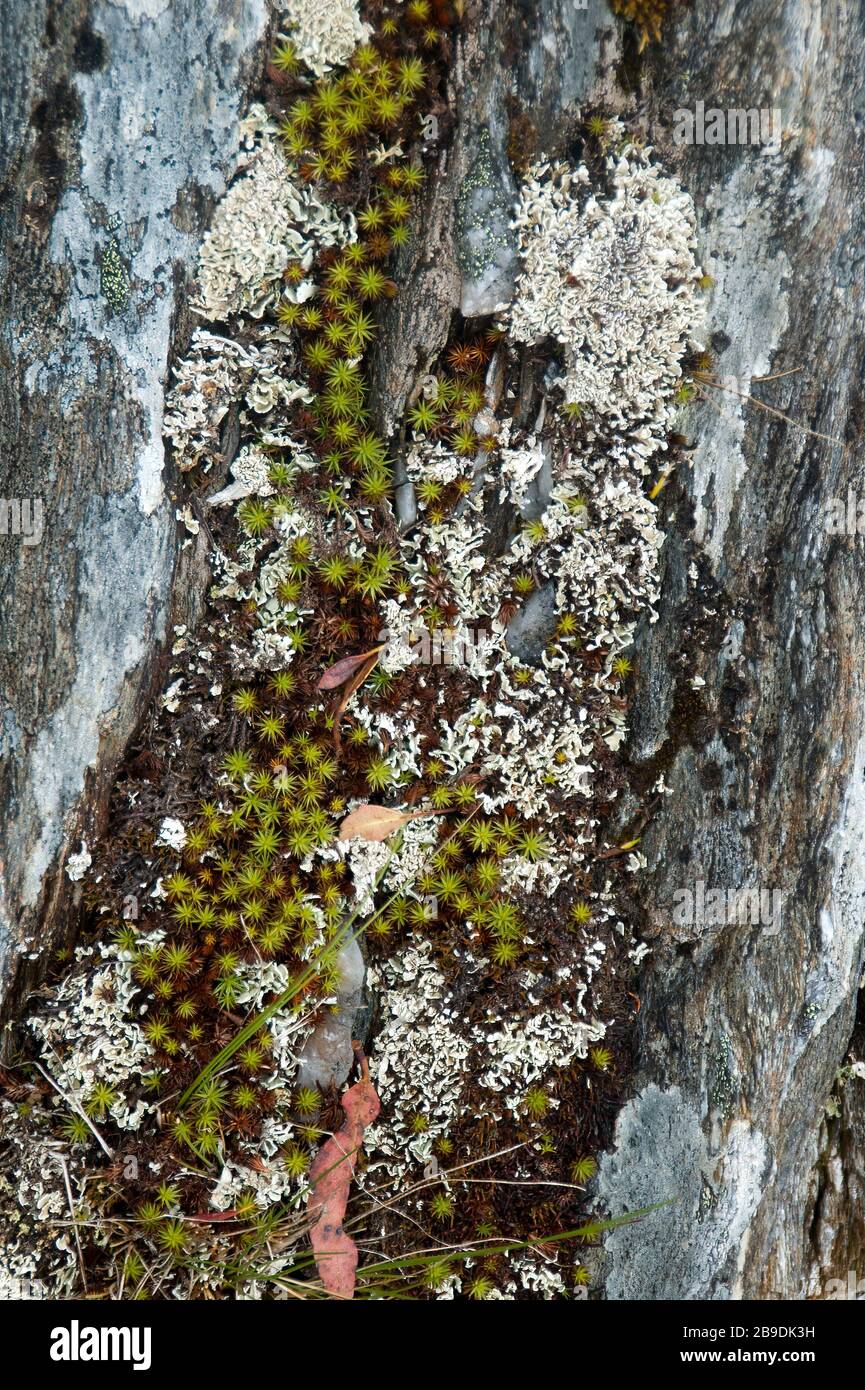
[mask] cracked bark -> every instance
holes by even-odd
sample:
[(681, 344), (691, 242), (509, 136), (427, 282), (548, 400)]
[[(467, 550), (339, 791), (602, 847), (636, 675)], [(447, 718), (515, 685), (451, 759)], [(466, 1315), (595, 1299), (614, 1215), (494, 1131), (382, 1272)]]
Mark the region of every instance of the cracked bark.
[[(656, 954), (645, 974), (637, 1094), (620, 1121), (621, 1155), (606, 1163), (602, 1187), (615, 1205), (648, 1191), (681, 1199), (649, 1230), (612, 1237), (609, 1289), (617, 1296), (778, 1298), (814, 1295), (862, 1249), (862, 1217), (844, 1186), (861, 1180), (861, 1124), (851, 1120), (833, 1160), (838, 1240), (814, 1244), (813, 1188), (819, 1186), (822, 1110), (853, 1030), (862, 964), (863, 593), (857, 539), (826, 534), (827, 501), (856, 488), (862, 435), (861, 251), (865, 229), (857, 125), (861, 121), (862, 75), (855, 56), (865, 35), (863, 7), (753, 2), (687, 16), (667, 46), (662, 69), (643, 97), (658, 117), (704, 98), (708, 105), (780, 107), (787, 137), (780, 158), (741, 148), (688, 148), (679, 173), (698, 205), (704, 262), (717, 281), (708, 310), (719, 372), (746, 378), (797, 369), (791, 377), (746, 388), (801, 423), (799, 428), (720, 392), (693, 414), (694, 466), (666, 502), (666, 574), (660, 623), (643, 639), (632, 749), (636, 778), (663, 766), (672, 792), (643, 840), (651, 867), (641, 898)], [(774, 925), (670, 929), (672, 893), (699, 881), (725, 887), (763, 886), (784, 892), (782, 916)], [(672, 1121), (672, 1138), (650, 1173), (644, 1160), (626, 1173), (627, 1158)], [(682, 1187), (675, 1170), (689, 1152), (701, 1175)], [(685, 588), (689, 565), (698, 566), (696, 589)], [(707, 682), (697, 698), (688, 681), (696, 675)], [(695, 1145), (680, 1151), (679, 1137), (691, 1135)], [(806, 430), (844, 440), (831, 445)]]

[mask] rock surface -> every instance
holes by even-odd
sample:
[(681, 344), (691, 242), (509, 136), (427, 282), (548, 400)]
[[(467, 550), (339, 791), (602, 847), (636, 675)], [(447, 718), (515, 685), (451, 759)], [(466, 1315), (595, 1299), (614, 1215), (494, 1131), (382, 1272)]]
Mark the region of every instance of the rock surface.
[(348, 1077), (354, 1060), (352, 1043), (356, 1017), (364, 999), (365, 962), (357, 940), (352, 940), (343, 947), (335, 959), (335, 967), (338, 977), (336, 1000), (331, 1012), (325, 1012), (314, 1028), (301, 1053), (297, 1081), (299, 1087), (314, 1087), (319, 1084), (325, 1090), (332, 1084), (340, 1087)]

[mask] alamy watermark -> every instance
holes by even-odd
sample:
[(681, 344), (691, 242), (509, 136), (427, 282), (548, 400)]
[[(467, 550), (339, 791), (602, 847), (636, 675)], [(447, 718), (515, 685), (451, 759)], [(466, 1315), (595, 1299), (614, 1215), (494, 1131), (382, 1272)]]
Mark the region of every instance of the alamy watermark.
[(442, 626), (433, 629), (413, 627), (407, 635), (385, 627), (378, 633), (378, 641), (396, 648), (403, 648), (412, 655), (413, 664), (437, 666), (463, 666), (471, 664), (473, 655), (482, 655), (491, 648), (492, 639), (489, 632), (481, 629), (462, 628), (456, 629)]
[(43, 501), (41, 497), (31, 498), (0, 498), (0, 536), (19, 536), (25, 546), (33, 546), (40, 543), (43, 535), (43, 522), (44, 516)]
[(784, 896), (783, 890), (751, 886), (732, 888), (707, 886), (703, 880), (697, 880), (693, 887), (674, 890), (673, 897), (672, 920), (678, 926), (764, 925), (779, 929)]
[(693, 109), (680, 108), (673, 115), (673, 139), (677, 144), (698, 145), (751, 145), (777, 148), (780, 144), (782, 129), (781, 111), (777, 108), (731, 108), (727, 110), (711, 107), (707, 109), (704, 101), (697, 101)]
[(858, 1277), (856, 1271), (848, 1270), (846, 1279), (837, 1278), (830, 1280), (822, 1287), (821, 1294), (823, 1299), (830, 1300), (850, 1300), (865, 1301), (865, 1277)]
[(865, 535), (865, 497), (856, 493), (852, 487), (848, 487), (846, 498), (834, 497), (826, 499), (823, 511), (824, 528), (829, 535)]
[(134, 1370), (148, 1370), (151, 1365), (151, 1346), (152, 1332), (150, 1327), (136, 1327), (82, 1326), (77, 1319), (72, 1319), (69, 1326), (56, 1326), (51, 1332), (50, 1358), (54, 1361), (131, 1362)]
[(750, 396), (752, 382), (755, 378), (750, 374), (739, 375), (728, 373), (719, 373), (711, 372), (707, 383), (729, 393), (744, 398)]
[(48, 1289), (45, 1281), (31, 1276), (13, 1276), (6, 1280), (6, 1296), (11, 1300), (30, 1301), (48, 1299)]

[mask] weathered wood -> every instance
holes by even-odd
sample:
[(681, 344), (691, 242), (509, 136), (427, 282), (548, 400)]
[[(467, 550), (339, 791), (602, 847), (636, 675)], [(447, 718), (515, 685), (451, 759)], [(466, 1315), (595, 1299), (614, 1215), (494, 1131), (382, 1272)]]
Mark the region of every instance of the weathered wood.
[[(614, 1209), (676, 1195), (679, 1203), (643, 1227), (611, 1236), (608, 1297), (798, 1297), (845, 1271), (862, 1246), (862, 1216), (844, 1193), (845, 1169), (861, 1174), (861, 1120), (850, 1120), (830, 1173), (821, 1172), (821, 1114), (853, 1029), (863, 950), (863, 592), (860, 539), (826, 532), (829, 501), (861, 488), (863, 346), (861, 269), (865, 214), (861, 144), (863, 10), (861, 5), (751, 2), (684, 11), (657, 58), (648, 62), (641, 94), (650, 130), (669, 129), (676, 109), (705, 106), (780, 108), (784, 135), (779, 152), (748, 147), (682, 147), (679, 177), (697, 205), (704, 264), (717, 281), (707, 311), (718, 373), (745, 379), (744, 389), (800, 422), (797, 427), (720, 389), (692, 411), (693, 469), (670, 486), (662, 508), (668, 535), (662, 619), (642, 643), (632, 753), (636, 782), (644, 787), (662, 770), (671, 789), (643, 841), (651, 868), (638, 889), (654, 951), (641, 987), (640, 1070), (634, 1098), (618, 1121), (619, 1153), (605, 1164), (600, 1188)], [(781, 918), (767, 926), (671, 927), (672, 895), (701, 879), (711, 886), (776, 888), (785, 894)], [(820, 1191), (837, 1239), (823, 1241), (812, 1198)], [(753, 378), (792, 370), (796, 374), (760, 385)]]

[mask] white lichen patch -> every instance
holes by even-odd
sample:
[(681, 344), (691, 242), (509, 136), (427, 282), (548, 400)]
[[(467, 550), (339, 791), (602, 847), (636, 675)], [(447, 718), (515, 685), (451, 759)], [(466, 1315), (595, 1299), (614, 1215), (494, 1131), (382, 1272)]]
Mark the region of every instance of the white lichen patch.
[(66, 875), (72, 882), (76, 882), (84, 877), (92, 862), (92, 858), (86, 842), (82, 840), (80, 850), (76, 853), (70, 855), (66, 862)]
[(109, 1109), (112, 1120), (120, 1129), (136, 1130), (151, 1107), (142, 1099), (132, 1100), (130, 1091), (152, 1067), (152, 1053), (138, 1020), (142, 1006), (132, 1003), (138, 989), (129, 963), (115, 946), (79, 949), (76, 968), (58, 985), (40, 1011), (30, 1017), (29, 1026), (39, 1043), (45, 1067), (59, 1086), (79, 1107), (85, 1107), (98, 1083), (109, 1086), (117, 1095)]
[(270, 459), (263, 449), (255, 445), (245, 445), (231, 465), (231, 471), (234, 481), (207, 500), (210, 507), (226, 505), (249, 496), (257, 496), (264, 497), (272, 495), (275, 490), (270, 480)]
[[(432, 960), (428, 943), (422, 941), (401, 953), (398, 959), (375, 970), (371, 983), (379, 988), (382, 1017), (378, 1046), (372, 1061), (373, 1078), (385, 1106), (386, 1121), (371, 1128), (368, 1138), (374, 1168), (381, 1161), (393, 1176), (401, 1176), (411, 1165), (429, 1161), (435, 1137), (447, 1133), (458, 1114), (467, 1078), (471, 1041), (460, 1029), (458, 1012), (449, 1003), (443, 976)], [(422, 1132), (415, 1132), (411, 1121), (419, 1115), (426, 1125)]]
[(628, 147), (621, 157), (607, 160), (608, 191), (593, 190), (586, 166), (540, 163), (531, 172), (523, 188), (516, 220), (523, 264), (509, 316), (510, 331), (518, 341), (534, 344), (550, 336), (562, 345), (565, 365), (561, 381), (566, 402), (582, 405), (618, 433), (649, 422), (656, 444), (669, 421), (668, 406), (681, 372), (681, 363), (699, 317), (698, 281), (701, 273), (694, 256), (695, 218), (691, 199), (650, 160), (650, 151)]
[(296, 1196), (297, 1186), (279, 1163), (253, 1168), (233, 1160), (226, 1163), (210, 1196), (210, 1205), (216, 1211), (232, 1210), (240, 1197), (252, 1193), (259, 1208), (266, 1209)]
[(519, 1289), (528, 1292), (535, 1298), (546, 1301), (564, 1299), (569, 1295), (562, 1271), (554, 1262), (555, 1255), (545, 1259), (530, 1252), (516, 1252), (509, 1257), (509, 1262), (517, 1277), (506, 1282), (502, 1288), (487, 1296), (490, 1301), (513, 1300)]
[[(27, 1020), (39, 1066), (33, 1077), (46, 1083), (39, 1092), (31, 1091), (26, 1105), (16, 1106), (4, 1098), (0, 1104), (0, 1125), (4, 1142), (0, 1176), (0, 1298), (65, 1298), (80, 1291), (79, 1259), (70, 1203), (79, 1222), (91, 1221), (98, 1232), (97, 1210), (91, 1210), (93, 1176), (82, 1161), (82, 1142), (63, 1137), (64, 1128), (90, 1110), (96, 1131), (108, 1124), (131, 1135), (153, 1114), (153, 1107), (144, 1097), (144, 1080), (152, 1073), (153, 1057), (139, 1022), (144, 1007), (134, 999), (136, 988), (128, 959), (114, 945), (79, 948), (70, 974), (44, 994)], [(104, 1106), (95, 1110), (91, 1104), (98, 1086)], [(83, 1127), (87, 1145), (94, 1151), (98, 1141)]]
[[(371, 972), (381, 1011), (378, 1045), (371, 1064), (374, 1079), (385, 1106), (386, 1122), (375, 1125), (367, 1137), (375, 1168), (382, 1167), (396, 1180), (432, 1159), (434, 1143), (468, 1113), (497, 1119), (506, 1111), (517, 1116), (523, 1108), (526, 1090), (541, 1078), (587, 1054), (589, 1045), (604, 1037), (605, 1025), (595, 1019), (587, 1021), (567, 1007), (555, 1009), (529, 1008), (522, 1014), (503, 1018), (490, 1010), (482, 1022), (467, 1024), (453, 990), (448, 987), (427, 941), (420, 940)], [(477, 987), (487, 971), (484, 958), (466, 955), (460, 966), (465, 988)], [(529, 1005), (537, 1005), (537, 980), (527, 974), (524, 991)]]
[(507, 499), (522, 511), (529, 501), (531, 488), (547, 461), (547, 455), (542, 444), (531, 434), (521, 447), (514, 448), (504, 447), (500, 455), (500, 469), (501, 483), (498, 501), (503, 502)]
[[(406, 469), (408, 477), (414, 482), (430, 481), (444, 485), (451, 483), (460, 478), (470, 476), (472, 472), (471, 460), (454, 454), (441, 440), (433, 443), (424, 438), (416, 438), (406, 457)], [(425, 505), (422, 498), (421, 505)]]
[(48, 1114), (30, 1111), (25, 1120), (17, 1107), (5, 1099), (0, 1104), (0, 1128), (4, 1143), (3, 1163), (0, 1169), (0, 1301), (75, 1297), (79, 1271), (63, 1166), (65, 1162), (74, 1201), (79, 1202), (79, 1220), (87, 1216), (83, 1205), (86, 1188), (79, 1163), (71, 1162), (60, 1144), (51, 1135), (48, 1125)]
[(220, 436), (223, 424), (233, 404), (238, 410), (240, 423), (262, 426), (275, 407), (289, 408), (296, 402), (310, 400), (308, 389), (291, 378), (295, 357), (279, 330), (265, 330), (256, 344), (246, 346), (201, 328), (194, 332), (188, 356), (175, 368), (173, 385), (167, 395), (163, 432), (172, 445), (178, 467), (185, 472), (201, 465), (206, 471), (221, 454)]
[(501, 1103), (516, 1116), (521, 1110), (525, 1089), (549, 1075), (552, 1069), (568, 1065), (574, 1058), (586, 1058), (589, 1045), (600, 1040), (606, 1032), (606, 1026), (597, 1020), (586, 1021), (578, 1018), (568, 1007), (556, 1009), (539, 1009), (520, 1018), (501, 1019), (485, 1031), (480, 1062), (485, 1068), (478, 1077), (478, 1083), (487, 1090), (501, 1092)]
[[(309, 267), (315, 252), (325, 246), (342, 244), (354, 237), (353, 218), (343, 218), (318, 199), (313, 189), (301, 184), (283, 155), (275, 128), (261, 108), (254, 108), (251, 147), (243, 159), (242, 170), (218, 207), (212, 227), (204, 240), (199, 261), (197, 297), (193, 301), (193, 309), (208, 321), (223, 321), (234, 315), (247, 314), (258, 320), (280, 298), (284, 268), (293, 260)], [(316, 5), (315, 11), (327, 22), (328, 10)]]
[(172, 849), (177, 852), (183, 849), (187, 838), (186, 829), (181, 821), (175, 817), (165, 817), (160, 826), (159, 831), (154, 843), (157, 847), (162, 846)]
[(330, 0), (326, 5), (317, 0), (285, 0), (283, 7), (284, 26), (289, 32), (301, 60), (318, 76), (328, 72), (334, 67), (345, 63), (355, 48), (370, 36), (373, 28), (359, 18), (357, 0)]

